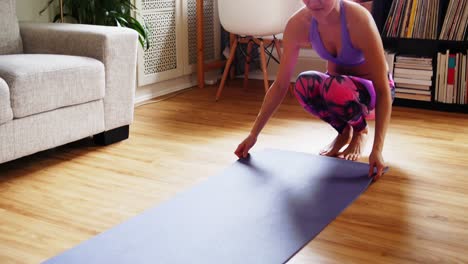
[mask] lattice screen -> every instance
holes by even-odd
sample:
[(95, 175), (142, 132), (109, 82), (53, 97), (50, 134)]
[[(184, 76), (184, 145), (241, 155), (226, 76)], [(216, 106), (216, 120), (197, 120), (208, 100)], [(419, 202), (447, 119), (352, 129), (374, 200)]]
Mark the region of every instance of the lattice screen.
[(143, 10), (158, 10), (162, 8), (164, 9), (165, 8), (175, 9), (175, 1), (165, 0), (142, 0), (142, 6)]
[[(214, 0), (204, 0), (204, 56), (205, 60), (211, 60), (215, 58), (215, 52), (214, 29), (214, 15), (215, 9)], [(196, 18), (196, 0), (187, 0), (188, 20), (188, 44), (189, 64), (195, 64), (197, 61), (197, 51), (196, 47), (197, 41)]]
[(175, 69), (177, 68), (176, 34), (176, 0), (142, 0), (142, 14), (151, 33), (149, 38), (150, 48), (144, 52), (144, 74), (148, 75)]

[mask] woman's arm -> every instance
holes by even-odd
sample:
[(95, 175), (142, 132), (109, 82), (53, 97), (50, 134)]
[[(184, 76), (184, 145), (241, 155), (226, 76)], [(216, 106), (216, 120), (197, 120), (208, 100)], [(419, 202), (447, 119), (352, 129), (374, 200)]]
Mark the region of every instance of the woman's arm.
[(266, 94), (261, 108), (250, 133), (252, 136), (257, 137), (269, 119), (277, 109), (287, 93), (292, 73), (297, 62), (300, 47), (297, 36), (297, 22), (293, 18), (287, 25), (283, 37), (283, 51), (278, 72), (275, 80)]
[(283, 34), (283, 51), (278, 72), (275, 80), (266, 94), (263, 103), (249, 135), (240, 143), (234, 153), (240, 158), (243, 157), (247, 157), (249, 151), (256, 142), (258, 136), (265, 125), (283, 100), (288, 90), (292, 73), (297, 61), (301, 42), (300, 34), (304, 34), (305, 30), (301, 32), (302, 27), (300, 18), (299, 20), (297, 12), (289, 21)]
[(376, 94), (376, 102), (375, 135), (371, 154), (369, 160), (371, 166), (369, 174), (372, 174), (375, 166), (377, 169), (377, 177), (381, 176), (385, 167), (382, 155), (386, 134), (390, 120), (392, 103), (388, 77), (388, 67), (386, 62), (384, 50), (381, 38), (371, 14), (364, 9), (363, 12), (359, 12), (359, 18), (356, 24), (352, 24), (356, 28), (357, 36), (356, 46), (363, 51), (369, 69), (371, 69), (370, 78), (373, 82)]

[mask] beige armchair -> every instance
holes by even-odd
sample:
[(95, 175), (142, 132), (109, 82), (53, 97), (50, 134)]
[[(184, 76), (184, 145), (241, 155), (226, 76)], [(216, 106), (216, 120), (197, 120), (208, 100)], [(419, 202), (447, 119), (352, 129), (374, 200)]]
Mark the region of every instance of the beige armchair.
[(15, 0), (0, 0), (0, 163), (4, 162), (91, 136), (100, 144), (108, 144), (128, 138), (130, 125), (133, 119), (133, 107), (136, 84), (137, 33), (132, 30), (124, 28), (70, 24), (55, 24), (51, 23), (37, 24), (19, 24), (15, 16)]

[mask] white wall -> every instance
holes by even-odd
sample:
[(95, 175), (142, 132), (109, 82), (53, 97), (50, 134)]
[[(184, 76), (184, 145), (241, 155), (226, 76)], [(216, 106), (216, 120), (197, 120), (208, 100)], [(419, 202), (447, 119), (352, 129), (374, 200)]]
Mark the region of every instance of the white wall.
[[(310, 49), (301, 49), (297, 63), (295, 68), (291, 77), (291, 81), (294, 82), (300, 73), (305, 71), (314, 70), (324, 72), (326, 71), (326, 62), (318, 56), (318, 55), (314, 50)], [(277, 72), (279, 68), (278, 64), (272, 60), (271, 60), (268, 66), (268, 72), (267, 70), (269, 80), (275, 80)], [(260, 69), (249, 74), (249, 78), (263, 80), (263, 74)], [(274, 49), (273, 54), (277, 57), (276, 51)]]
[[(59, 5), (54, 2), (54, 7), (47, 10), (41, 15), (39, 15), (39, 11), (44, 8), (48, 0), (16, 0), (16, 6), (17, 10), (16, 11), (19, 21), (40, 22), (50, 22), (55, 14), (55, 8)], [(58, 3), (58, 0), (54, 1)]]

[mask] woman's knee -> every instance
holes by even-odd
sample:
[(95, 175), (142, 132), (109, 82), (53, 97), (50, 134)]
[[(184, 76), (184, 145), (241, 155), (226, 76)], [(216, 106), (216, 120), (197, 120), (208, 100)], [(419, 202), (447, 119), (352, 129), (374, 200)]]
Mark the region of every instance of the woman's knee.
[(357, 92), (355, 83), (347, 76), (329, 76), (323, 80), (323, 85), (319, 88), (321, 88), (321, 93), (325, 101), (334, 105), (339, 105), (343, 106), (346, 102), (357, 100)]
[(307, 71), (300, 73), (296, 79), (294, 89), (296, 93), (304, 94), (307, 90), (309, 94), (312, 90), (318, 90), (320, 87), (323, 81), (323, 80), (328, 77), (323, 73), (316, 71)]
[(320, 92), (321, 88), (320, 87), (322, 84), (324, 79), (327, 78), (327, 75), (323, 73), (314, 71), (308, 71), (300, 74), (297, 78), (294, 88), (294, 93), (299, 103), (309, 112), (317, 116), (319, 111), (323, 111), (325, 106), (323, 100), (322, 96)]

